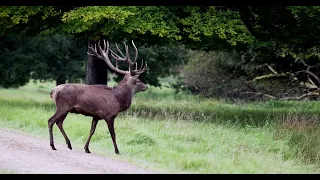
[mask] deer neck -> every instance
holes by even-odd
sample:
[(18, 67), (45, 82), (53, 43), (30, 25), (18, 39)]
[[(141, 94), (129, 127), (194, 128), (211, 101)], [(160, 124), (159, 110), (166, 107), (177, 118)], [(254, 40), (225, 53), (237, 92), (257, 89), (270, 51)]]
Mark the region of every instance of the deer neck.
[(133, 93), (131, 88), (127, 85), (121, 85), (123, 86), (118, 86), (114, 88), (115, 96), (118, 101), (120, 105), (120, 111), (123, 111), (127, 109), (131, 106), (132, 99), (133, 97)]

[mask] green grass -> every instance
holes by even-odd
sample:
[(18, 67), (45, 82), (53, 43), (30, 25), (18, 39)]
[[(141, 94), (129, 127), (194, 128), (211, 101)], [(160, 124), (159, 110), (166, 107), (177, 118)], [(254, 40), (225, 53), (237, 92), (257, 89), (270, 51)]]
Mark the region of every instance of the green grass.
[(7, 169), (0, 169), (0, 174), (14, 174), (16, 173), (12, 171)]
[[(116, 118), (115, 127), (120, 156), (115, 155), (111, 139), (105, 121), (99, 122), (95, 133), (90, 144), (90, 150), (93, 152), (132, 162), (139, 166), (152, 168), (160, 171), (176, 173), (286, 173), (320, 173), (318, 161), (320, 154), (319, 137), (320, 133), (317, 122), (319, 102), (272, 102), (234, 105), (223, 102), (182, 94), (174, 94), (172, 88), (158, 88), (150, 87), (146, 92), (140, 93), (134, 98), (131, 109)], [(50, 150), (48, 134), (47, 121), (54, 113), (55, 108), (49, 96), (50, 89), (55, 85), (51, 83), (35, 85), (31, 83), (18, 89), (0, 89), (0, 126), (28, 132), (34, 135), (48, 139), (48, 152)], [(65, 121), (64, 126), (73, 146), (82, 149), (89, 134), (91, 118), (81, 115), (69, 114)], [(54, 137), (56, 142), (66, 144), (58, 128), (54, 125)]]

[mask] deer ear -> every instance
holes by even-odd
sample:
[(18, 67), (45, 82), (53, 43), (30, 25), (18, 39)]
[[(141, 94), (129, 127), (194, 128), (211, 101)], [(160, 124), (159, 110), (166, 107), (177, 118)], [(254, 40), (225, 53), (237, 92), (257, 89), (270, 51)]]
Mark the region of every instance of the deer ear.
[(132, 76), (132, 81), (135, 82), (138, 80), (139, 75), (134, 75), (136, 76)]

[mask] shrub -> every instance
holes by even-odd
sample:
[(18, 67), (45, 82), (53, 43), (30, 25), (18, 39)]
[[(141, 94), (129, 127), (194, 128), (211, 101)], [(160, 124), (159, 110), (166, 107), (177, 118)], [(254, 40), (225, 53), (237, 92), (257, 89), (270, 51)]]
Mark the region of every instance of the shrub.
[(201, 94), (207, 97), (223, 98), (228, 97), (232, 99), (236, 97), (238, 92), (245, 88), (244, 83), (245, 79), (242, 77), (238, 77), (219, 68), (222, 63), (226, 63), (235, 61), (235, 59), (239, 56), (235, 53), (221, 52), (211, 52), (195, 51), (191, 53), (191, 57), (187, 65), (183, 67), (181, 74), (182, 75), (176, 84), (173, 84), (173, 87), (179, 90), (187, 90), (195, 94)]

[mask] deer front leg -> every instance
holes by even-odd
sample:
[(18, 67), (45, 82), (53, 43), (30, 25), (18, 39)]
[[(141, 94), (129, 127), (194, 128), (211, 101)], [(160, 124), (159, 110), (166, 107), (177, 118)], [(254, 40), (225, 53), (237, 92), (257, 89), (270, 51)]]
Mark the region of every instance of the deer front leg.
[(106, 120), (108, 119), (105, 119), (106, 123), (107, 123), (108, 127), (113, 143), (115, 151), (116, 154), (120, 154), (116, 143), (116, 135), (114, 129), (114, 118), (109, 118), (111, 119)]
[(89, 145), (91, 138), (95, 131), (97, 123), (98, 123), (98, 119), (94, 118), (93, 117), (92, 121), (90, 133), (87, 141), (84, 147), (86, 153), (91, 153), (89, 150)]
[(62, 112), (57, 110), (56, 112), (48, 121), (49, 134), (50, 138), (50, 145), (52, 149), (52, 150), (56, 150), (55, 146), (54, 145), (53, 134), (52, 129), (55, 122), (56, 124), (56, 122), (61, 120), (63, 121), (67, 114), (67, 112)]
[(62, 119), (56, 122), (57, 125), (60, 131), (65, 139), (67, 145), (70, 150), (72, 150), (71, 142), (70, 141), (63, 128), (63, 122), (65, 118)]

